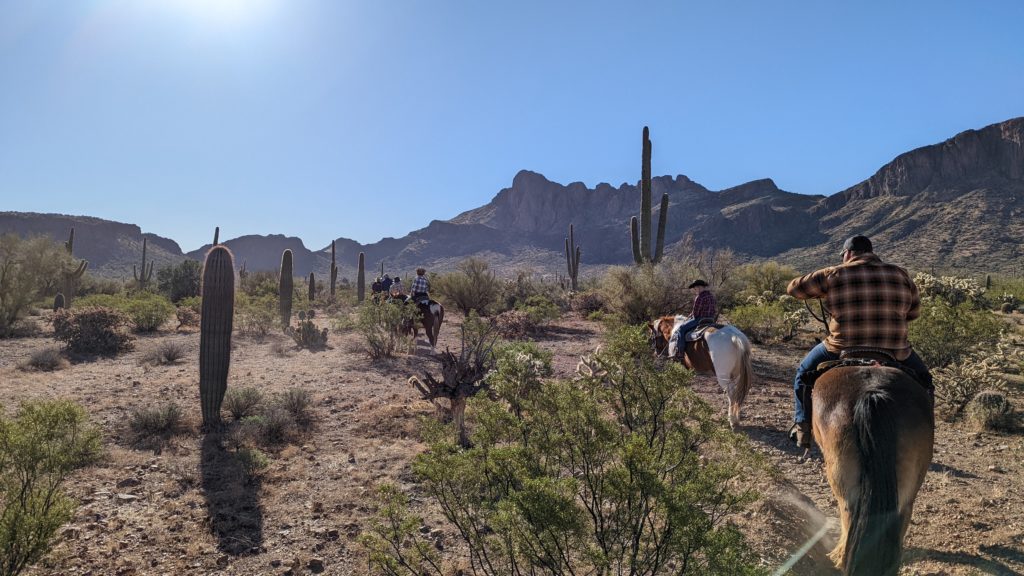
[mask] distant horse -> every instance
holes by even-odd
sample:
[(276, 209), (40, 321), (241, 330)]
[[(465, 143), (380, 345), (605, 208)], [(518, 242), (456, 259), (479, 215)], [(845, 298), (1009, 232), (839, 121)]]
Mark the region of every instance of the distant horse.
[(824, 372), (818, 379), (811, 394), (813, 435), (823, 454), (827, 478), (837, 500), (841, 523), (840, 540), (829, 556), (847, 575), (895, 576), (899, 569), (903, 540), (911, 518), (915, 498), (931, 462), (934, 436), (934, 419), (931, 402), (924, 388), (900, 369), (879, 365), (871, 366), (840, 366)]
[[(443, 305), (432, 299), (428, 301), (414, 304), (418, 307), (421, 323), (432, 348), (436, 348), (436, 345), (440, 329), (443, 322), (445, 313)], [(403, 331), (409, 334), (415, 339), (418, 334), (418, 329), (414, 320), (408, 320), (403, 327)], [(401, 297), (393, 297), (387, 301), (406, 305), (413, 303)]]
[[(702, 337), (694, 341), (687, 341), (681, 361), (689, 368), (700, 374), (713, 374), (726, 395), (730, 427), (734, 429), (740, 424), (741, 407), (749, 391), (753, 374), (751, 363), (751, 346), (746, 336), (737, 328), (731, 325), (715, 325), (703, 329)], [(658, 356), (667, 355), (671, 336), (676, 323), (676, 316), (665, 316), (648, 323), (651, 344)]]

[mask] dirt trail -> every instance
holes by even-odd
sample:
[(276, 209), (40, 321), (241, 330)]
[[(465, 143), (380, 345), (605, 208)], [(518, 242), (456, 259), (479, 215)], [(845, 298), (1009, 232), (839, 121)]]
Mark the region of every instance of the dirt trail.
[[(50, 375), (16, 369), (35, 350), (53, 344), (45, 337), (0, 341), (0, 400), (9, 410), (24, 398), (69, 397), (83, 404), (104, 432), (108, 456), (101, 464), (75, 474), (68, 488), (82, 504), (54, 551), (32, 574), (264, 574), (309, 573), (321, 562), (327, 574), (366, 573), (365, 559), (354, 539), (372, 513), (374, 486), (385, 480), (413, 489), (410, 461), (423, 447), (417, 437), (417, 419), (435, 412), (407, 383), (407, 377), (436, 367), (423, 338), (415, 355), (370, 363), (355, 333), (330, 334), (331, 350), (315, 353), (300, 351), (282, 355), (274, 352), (278, 336), (260, 342), (238, 337), (235, 341), (229, 387), (253, 385), (273, 394), (294, 386), (310, 391), (318, 408), (318, 423), (302, 442), (274, 453), (262, 484), (238, 496), (235, 506), (205, 500), (200, 462), (205, 449), (195, 423), (199, 420), (197, 378), (198, 334), (163, 333), (138, 339), (136, 350), (118, 357), (77, 364)], [(1024, 441), (1020, 435), (976, 434), (958, 424), (938, 423), (935, 460), (920, 495), (907, 541), (904, 574), (1024, 574)], [(804, 348), (796, 346), (754, 347), (757, 378), (744, 410), (743, 431), (774, 466), (778, 474), (759, 488), (764, 497), (738, 520), (768, 566), (779, 566), (835, 513), (835, 504), (822, 474), (820, 455), (804, 462), (785, 436), (791, 417), (791, 376)], [(127, 446), (125, 423), (133, 408), (174, 400), (182, 404), (192, 424), (190, 434), (177, 437), (158, 454)], [(600, 343), (600, 324), (580, 320), (563, 320), (537, 342), (554, 353), (555, 376), (570, 377), (579, 359)], [(139, 360), (163, 340), (176, 340), (188, 348), (187, 358), (175, 366), (140, 367)], [(834, 531), (795, 565), (796, 574), (829, 574), (827, 553)], [(697, 377), (694, 389), (725, 413), (724, 398), (711, 378)], [(441, 530), (445, 550), (458, 552), (458, 544), (436, 513), (427, 513), (428, 526)], [(457, 317), (448, 317), (438, 347), (457, 346)], [(235, 556), (223, 550), (249, 548), (249, 555)], [(213, 525), (222, 528), (219, 540), (210, 530)]]

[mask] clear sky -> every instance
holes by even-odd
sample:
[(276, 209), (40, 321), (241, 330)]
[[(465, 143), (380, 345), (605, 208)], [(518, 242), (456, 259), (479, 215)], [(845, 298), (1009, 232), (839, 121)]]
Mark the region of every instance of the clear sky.
[(899, 153), (1024, 113), (1024, 1), (739, 1), (451, 0), (0, 0), (0, 210), (81, 214), (138, 224), (145, 230), (178, 240), (187, 251), (209, 242), (218, 224), (224, 239), (252, 233), (297, 235), (315, 250), (339, 235), (365, 242), (400, 235), (487, 202), (523, 168), (562, 183), (636, 182), (640, 175), (640, 128), (649, 124), (654, 142), (654, 174), (685, 174), (714, 190), (769, 176), (783, 189), (804, 193), (832, 194), (867, 177)]

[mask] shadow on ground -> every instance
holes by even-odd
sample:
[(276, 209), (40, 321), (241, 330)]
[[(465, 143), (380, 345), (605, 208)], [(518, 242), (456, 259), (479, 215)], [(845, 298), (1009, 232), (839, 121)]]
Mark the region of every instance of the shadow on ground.
[(223, 445), (223, 435), (218, 432), (206, 434), (203, 440), (200, 466), (203, 492), (206, 500), (211, 530), (218, 541), (218, 547), (221, 552), (236, 556), (259, 552), (263, 537), (263, 517), (259, 497), (259, 479), (252, 479), (246, 474), (234, 452), (225, 449)]
[[(960, 552), (950, 552), (930, 549), (912, 548), (905, 551), (903, 561), (904, 565), (911, 565), (917, 561), (930, 560), (959, 565), (975, 568), (985, 574), (997, 576), (1024, 576), (1021, 572), (1010, 567), (1003, 563), (996, 560)], [(1024, 561), (1024, 555), (1021, 551), (1000, 546), (996, 547), (983, 547), (981, 551), (1002, 557), (1006, 556), (1008, 551), (1010, 558), (1005, 558), (1019, 562)], [(998, 551), (992, 550), (998, 547)]]

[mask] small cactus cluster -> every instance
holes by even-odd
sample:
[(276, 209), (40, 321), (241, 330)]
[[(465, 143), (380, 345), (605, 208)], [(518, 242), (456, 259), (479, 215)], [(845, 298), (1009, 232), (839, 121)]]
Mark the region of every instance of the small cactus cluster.
[[(360, 252), (358, 256), (357, 273), (357, 298), (360, 303), (364, 301), (365, 297), (365, 271), (364, 267), (365, 263), (365, 257), (363, 252)], [(383, 270), (383, 263), (382, 268)]]
[(291, 249), (285, 249), (282, 255), (279, 278), (279, 311), (282, 328), (287, 328), (290, 324), (292, 310), (293, 288), (293, 258)]
[(663, 256), (669, 198), (667, 193), (662, 195), (659, 217), (659, 226), (657, 234), (657, 242), (654, 254), (651, 253), (651, 238), (652, 202), (651, 179), (651, 159), (652, 145), (650, 140), (648, 127), (644, 127), (643, 132), (642, 165), (642, 175), (640, 183), (641, 195), (641, 210), (639, 221), (635, 216), (631, 218), (630, 227), (633, 258), (636, 264), (651, 263), (656, 264), (660, 262)]
[(578, 276), (581, 253), (580, 247), (575, 244), (574, 233), (574, 227), (570, 223), (569, 230), (569, 237), (565, 239), (565, 252), (569, 279), (571, 280), (571, 290), (574, 292), (578, 290)]
[(153, 269), (154, 263), (150, 261), (147, 269), (147, 239), (143, 237), (143, 244), (141, 270), (137, 268), (133, 264), (133, 276), (140, 290), (143, 290), (152, 278), (153, 274)]
[(234, 272), (232, 255), (226, 247), (216, 245), (207, 255), (204, 264), (202, 286), (202, 308), (200, 326), (200, 353), (199, 358), (201, 408), (204, 428), (216, 428), (220, 423), (220, 410), (227, 387), (227, 380), (230, 363), (231, 343), (234, 303)]
[[(88, 266), (88, 261), (83, 260), (77, 265), (70, 268), (66, 268), (62, 270), (62, 290), (59, 308), (70, 307), (75, 295), (80, 280), (84, 274)], [(73, 257), (74, 240), (75, 232), (73, 226), (70, 231), (68, 241), (65, 242), (65, 247), (68, 253), (72, 258), (72, 263), (74, 262)], [(58, 310), (58, 303), (55, 298), (54, 308)]]
[(327, 342), (328, 329), (319, 329), (313, 321), (315, 313), (312, 309), (307, 312), (299, 312), (299, 320), (297, 328), (289, 327), (286, 329), (286, 333), (291, 336), (299, 347), (313, 350), (326, 348)]
[(995, 430), (1011, 428), (1014, 420), (1012, 405), (1001, 391), (986, 390), (978, 393), (966, 407), (967, 418), (975, 427), (981, 430)]
[(331, 256), (330, 279), (330, 287), (329, 291), (331, 299), (333, 300), (336, 294), (336, 288), (338, 273), (338, 268), (336, 264), (336, 260), (335, 241), (332, 241), (331, 248)]

